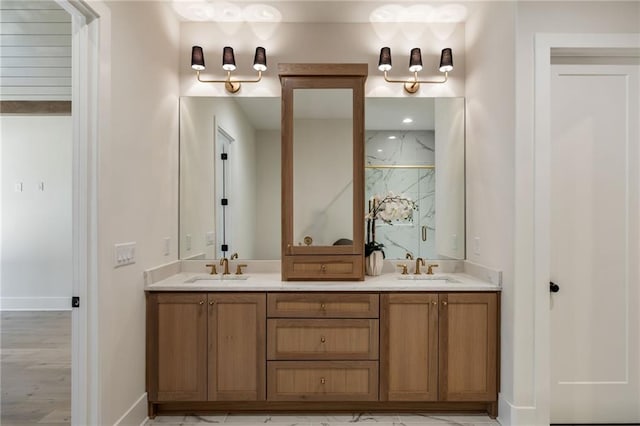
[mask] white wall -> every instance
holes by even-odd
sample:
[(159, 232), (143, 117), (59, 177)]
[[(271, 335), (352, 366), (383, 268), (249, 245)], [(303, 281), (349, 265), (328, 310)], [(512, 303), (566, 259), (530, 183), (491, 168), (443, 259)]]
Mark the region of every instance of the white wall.
[(256, 130), (256, 156), (257, 160), (256, 183), (257, 211), (256, 218), (255, 259), (280, 259), (281, 255), (281, 140), (281, 134), (279, 130)]
[[(466, 24), (467, 73), (466, 78), (466, 186), (467, 216), (467, 259), (503, 271), (501, 330), (501, 399), (513, 400), (514, 386), (529, 386), (531, 375), (514, 376), (514, 364), (521, 361), (520, 354), (516, 354), (514, 340), (518, 337), (532, 336), (532, 329), (514, 331), (515, 311), (515, 288), (513, 271), (514, 207), (514, 168), (513, 164), (515, 128), (515, 2), (486, 2), (474, 4)], [(504, 416), (501, 404), (500, 418)]]
[[(440, 98), (435, 100), (435, 137), (436, 191), (436, 245), (438, 255), (458, 259), (465, 258), (465, 164), (465, 100), (461, 98)], [(445, 214), (438, 214), (439, 210)]]
[(517, 11), (516, 74), (516, 144), (514, 153), (515, 181), (514, 193), (515, 217), (514, 247), (515, 251), (515, 294), (509, 306), (503, 306), (503, 333), (505, 329), (505, 311), (513, 321), (513, 359), (518, 361), (513, 367), (513, 393), (510, 401), (512, 418), (516, 420), (522, 415), (522, 422), (534, 419), (526, 413), (536, 409), (535, 393), (533, 376), (535, 372), (533, 334), (535, 327), (534, 317), (533, 258), (533, 195), (534, 105), (534, 37), (536, 33), (621, 33), (640, 32), (640, 2), (563, 2), (519, 2)]
[[(102, 2), (100, 54), (101, 65), (99, 119), (98, 230), (99, 342), (99, 424), (112, 425), (124, 415), (121, 424), (140, 424), (146, 416), (145, 383), (145, 302), (143, 270), (177, 259), (178, 209), (178, 62), (179, 24), (166, 3), (152, 2)], [(114, 243), (136, 241), (136, 264), (113, 269), (113, 251)], [(163, 237), (171, 237), (171, 255), (164, 256)]]
[[(72, 217), (71, 182), (72, 158), (72, 121), (70, 116), (10, 115), (0, 115), (0, 149), (2, 153), (1, 171), (2, 192), (1, 225), (0, 229), (1, 241), (0, 309), (34, 310), (69, 309), (72, 289)], [(20, 182), (23, 190), (19, 193), (14, 186)]]

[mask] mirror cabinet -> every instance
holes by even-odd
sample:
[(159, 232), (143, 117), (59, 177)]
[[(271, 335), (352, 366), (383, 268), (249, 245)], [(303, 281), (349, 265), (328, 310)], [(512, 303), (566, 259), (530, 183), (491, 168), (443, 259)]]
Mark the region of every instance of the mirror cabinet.
[(362, 207), (364, 203), (364, 86), (367, 75), (367, 64), (279, 64), (279, 72), (282, 88), (281, 164), (282, 170), (282, 280), (364, 280), (364, 217)]

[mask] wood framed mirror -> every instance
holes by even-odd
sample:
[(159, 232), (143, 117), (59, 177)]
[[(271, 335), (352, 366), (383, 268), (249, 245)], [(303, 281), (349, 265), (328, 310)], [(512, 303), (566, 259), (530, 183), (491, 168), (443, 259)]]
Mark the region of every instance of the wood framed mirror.
[(282, 147), (282, 280), (364, 280), (364, 232), (364, 86), (367, 75), (367, 64), (279, 64), (279, 74), (282, 86)]

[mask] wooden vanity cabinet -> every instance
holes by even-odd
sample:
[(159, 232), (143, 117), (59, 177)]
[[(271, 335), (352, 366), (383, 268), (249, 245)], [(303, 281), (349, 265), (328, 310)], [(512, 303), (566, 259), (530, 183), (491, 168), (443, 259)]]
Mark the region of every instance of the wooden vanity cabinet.
[(199, 401), (257, 401), (265, 399), (265, 369), (266, 295), (262, 293), (149, 293), (147, 304), (147, 385), (150, 402)]
[(496, 410), (498, 374), (498, 293), (397, 293), (381, 295), (381, 400), (394, 401), (454, 401), (487, 402), (490, 414)]

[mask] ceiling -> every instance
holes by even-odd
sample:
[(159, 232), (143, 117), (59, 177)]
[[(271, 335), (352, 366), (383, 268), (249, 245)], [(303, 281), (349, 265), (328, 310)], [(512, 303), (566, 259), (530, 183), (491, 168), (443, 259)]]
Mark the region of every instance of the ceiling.
[(325, 1), (309, 0), (287, 1), (274, 0), (258, 3), (250, 1), (186, 0), (172, 0), (173, 9), (181, 21), (192, 22), (267, 22), (278, 23), (282, 22), (347, 23), (413, 22), (430, 23), (451, 23), (464, 22), (467, 15), (467, 7), (459, 3), (431, 2), (406, 2), (392, 3), (376, 0), (353, 0), (347, 1), (333, 0)]

